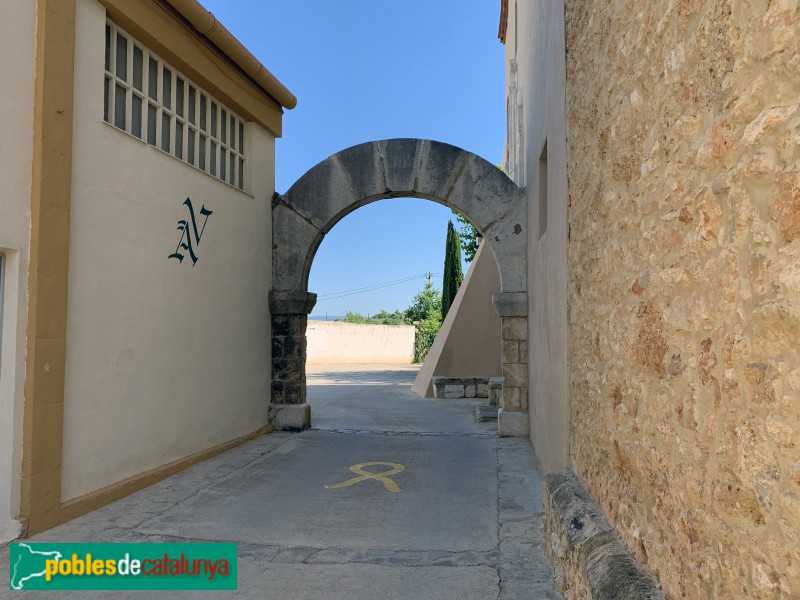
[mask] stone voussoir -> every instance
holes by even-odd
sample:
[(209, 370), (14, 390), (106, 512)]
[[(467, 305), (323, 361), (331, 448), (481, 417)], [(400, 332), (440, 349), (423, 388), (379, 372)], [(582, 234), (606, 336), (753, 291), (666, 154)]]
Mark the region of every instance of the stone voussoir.
[(381, 155), (378, 141), (359, 144), (346, 149), (336, 154), (335, 159), (340, 164), (352, 192), (353, 199), (361, 199), (379, 197), (386, 191), (386, 184), (384, 176), (385, 167), (381, 165)]
[(454, 176), (467, 158), (467, 154), (462, 150), (452, 145), (440, 142), (425, 140), (421, 140), (419, 151), (422, 155), (415, 185), (415, 190), (421, 197), (445, 199), (452, 184)]
[(545, 550), (556, 571), (561, 573), (566, 598), (590, 598), (594, 600), (664, 600), (665, 596), (655, 581), (638, 563), (617, 536), (615, 531), (588, 495), (576, 477), (569, 469), (548, 474), (544, 479), (543, 490)]
[(332, 219), (347, 208), (353, 202), (352, 191), (343, 171), (334, 159), (330, 157), (309, 170), (297, 183), (290, 188), (282, 199), (288, 208), (295, 210), (304, 215), (308, 215), (310, 222), (321, 229)]

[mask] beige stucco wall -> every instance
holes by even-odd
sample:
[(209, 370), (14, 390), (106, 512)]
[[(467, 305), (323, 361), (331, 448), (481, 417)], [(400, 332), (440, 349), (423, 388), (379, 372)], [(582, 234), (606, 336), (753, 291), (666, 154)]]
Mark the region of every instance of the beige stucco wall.
[[(266, 424), (269, 393), (270, 331), (267, 299), (271, 274), (271, 198), (274, 188), (274, 138), (254, 125), (248, 125), (248, 170), (253, 196), (239, 191), (103, 122), (104, 9), (94, 0), (77, 1), (73, 165), (62, 499), (66, 501), (171, 461), (250, 433)], [(178, 220), (187, 218), (184, 198), (213, 211), (197, 250), (199, 261), (193, 266), (188, 256), (182, 263), (168, 257), (179, 243)]]
[[(506, 77), (509, 88), (512, 80), (511, 63), (517, 61), (517, 85), (522, 101), (518, 109), (522, 151), (518, 153), (517, 184), (525, 187), (528, 210), (528, 350), (530, 438), (545, 473), (567, 466), (569, 443), (569, 409), (566, 276), (567, 208), (564, 96), (564, 17), (563, 2), (559, 0), (510, 0), (506, 42)], [(540, 236), (540, 159), (546, 141), (547, 148), (547, 223)], [(511, 101), (508, 112), (516, 110)], [(514, 172), (506, 163), (506, 171)]]
[(380, 325), (358, 324), (339, 322), (309, 321), (306, 329), (307, 345), (307, 364), (411, 364), (413, 356), (414, 327), (410, 325)]
[(633, 4), (627, 1), (593, 2), (566, 1), (568, 162), (569, 176), (569, 283), (570, 378), (572, 431), (571, 465), (636, 554), (660, 580), (669, 598), (796, 598), (800, 596), (800, 225), (800, 18), (797, 0), (669, 1)]
[(495, 258), (487, 244), (481, 243), (443, 323), (411, 388), (420, 396), (433, 397), (432, 377), (437, 376), (459, 376), (492, 377), (501, 375), (501, 328), (500, 319), (492, 303), (492, 294), (500, 293), (500, 279)]
[(27, 276), (29, 243), (34, 80), (35, 74), (35, 45), (36, 3), (29, 0), (4, 0), (3, 17), (0, 21), (0, 70), (4, 78), (3, 92), (0, 96), (0, 221), (0, 253), (3, 257), (4, 269), (0, 347), (0, 543), (16, 537), (20, 530), (18, 522), (13, 519), (19, 514), (19, 509), (23, 391), (25, 368), (25, 335), (27, 308)]

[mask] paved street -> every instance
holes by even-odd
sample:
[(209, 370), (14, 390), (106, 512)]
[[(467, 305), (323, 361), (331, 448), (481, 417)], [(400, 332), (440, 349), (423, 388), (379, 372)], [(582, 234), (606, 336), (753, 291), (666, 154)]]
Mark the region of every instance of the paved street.
[[(239, 545), (239, 592), (203, 592), (202, 597), (290, 599), (438, 599), (555, 598), (550, 570), (539, 547), (540, 479), (528, 441), (496, 438), (496, 423), (476, 423), (471, 412), (484, 401), (420, 399), (409, 389), (417, 368), (408, 366), (310, 367), (309, 390), (313, 429), (299, 434), (274, 433), (245, 444), (116, 503), (33, 538), (37, 541), (233, 541)], [(192, 597), (192, 593), (61, 592), (58, 597), (113, 598)], [(2, 549), (0, 568), (7, 578), (8, 550)], [(36, 598), (37, 592), (12, 594), (12, 598)]]

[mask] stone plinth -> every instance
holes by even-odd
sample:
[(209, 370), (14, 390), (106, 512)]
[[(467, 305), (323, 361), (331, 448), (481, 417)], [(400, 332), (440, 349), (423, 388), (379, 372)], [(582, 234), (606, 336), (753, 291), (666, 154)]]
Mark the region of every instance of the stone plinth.
[(498, 412), (498, 434), (502, 437), (527, 437), (529, 434), (529, 418), (527, 412), (513, 411), (504, 408), (500, 408)]

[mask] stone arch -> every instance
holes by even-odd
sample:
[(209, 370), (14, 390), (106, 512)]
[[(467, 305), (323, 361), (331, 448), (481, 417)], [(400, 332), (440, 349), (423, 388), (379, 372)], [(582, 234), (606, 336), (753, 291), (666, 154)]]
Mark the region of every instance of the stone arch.
[[(338, 152), (311, 168), (283, 195), (275, 194), (273, 201), (273, 279), (270, 303), (272, 318), (272, 401), (269, 417), (277, 429), (302, 430), (310, 425), (310, 410), (305, 400), (305, 333), (307, 317), (316, 302), (316, 295), (308, 292), (308, 277), (314, 256), (325, 235), (345, 216), (360, 207), (378, 200), (397, 197), (425, 198), (457, 210), (472, 222), (492, 249), (500, 272), (501, 292), (492, 299), (502, 321), (502, 339), (516, 346), (516, 356), (521, 355), (520, 343), (527, 345), (527, 217), (525, 200), (521, 189), (499, 169), (479, 156), (448, 144), (423, 139), (391, 139), (364, 143)], [(527, 363), (518, 362), (509, 350), (503, 357), (504, 392), (499, 425), (501, 433), (527, 435)]]

